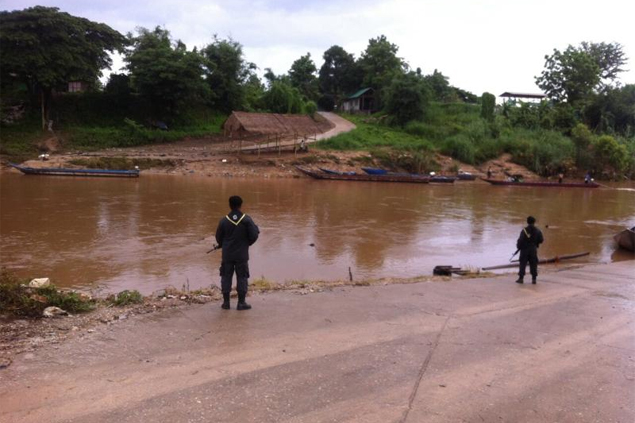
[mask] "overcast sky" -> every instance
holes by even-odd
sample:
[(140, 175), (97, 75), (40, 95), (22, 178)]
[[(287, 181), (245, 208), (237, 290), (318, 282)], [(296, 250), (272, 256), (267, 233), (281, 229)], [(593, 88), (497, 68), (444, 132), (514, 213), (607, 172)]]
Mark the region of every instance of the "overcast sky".
[[(540, 92), (533, 81), (543, 68), (545, 54), (584, 41), (621, 43), (630, 60), (627, 69), (635, 69), (635, 0), (420, 0), (345, 0), (304, 1), (284, 0), (182, 0), (178, 1), (156, 0), (64, 0), (50, 1), (0, 0), (2, 10), (21, 9), (35, 5), (54, 6), (71, 14), (107, 24), (123, 33), (142, 27), (165, 26), (175, 37), (185, 42), (189, 48), (206, 45), (215, 33), (222, 37), (230, 36), (244, 45), (247, 60), (254, 62), (261, 70), (270, 66), (276, 73), (285, 73), (295, 59), (310, 51), (319, 69), (323, 52), (332, 45), (338, 44), (358, 57), (370, 38), (383, 34), (400, 47), (399, 56), (405, 59), (413, 69), (419, 67), (427, 74), (437, 69), (449, 77), (452, 84), (478, 94), (487, 91), (499, 94), (505, 91)], [(621, 83), (635, 83), (635, 71), (628, 71), (621, 75)], [(116, 59), (113, 71), (122, 66), (121, 59)]]

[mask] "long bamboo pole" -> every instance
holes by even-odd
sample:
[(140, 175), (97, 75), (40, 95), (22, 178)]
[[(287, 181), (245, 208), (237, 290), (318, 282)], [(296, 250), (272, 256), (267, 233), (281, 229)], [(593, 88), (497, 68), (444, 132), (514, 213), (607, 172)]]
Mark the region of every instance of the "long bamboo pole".
[[(539, 260), (538, 264), (543, 264), (556, 263), (563, 260), (568, 260), (590, 255), (590, 252), (581, 252), (583, 253), (569, 254), (570, 255), (557, 256), (547, 259), (543, 259)], [(494, 270), (519, 267), (519, 263), (511, 263), (509, 264), (501, 265), (482, 268), (482, 270), (486, 271), (490, 270)]]

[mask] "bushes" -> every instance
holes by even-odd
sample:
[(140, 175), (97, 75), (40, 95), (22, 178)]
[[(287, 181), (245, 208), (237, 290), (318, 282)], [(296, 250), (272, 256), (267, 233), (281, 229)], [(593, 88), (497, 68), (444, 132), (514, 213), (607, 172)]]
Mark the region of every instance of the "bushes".
[(467, 164), (474, 164), (475, 162), (476, 150), (474, 144), (464, 135), (456, 135), (456, 136), (449, 138), (442, 147), (442, 152)]
[(108, 301), (117, 306), (124, 306), (132, 304), (139, 304), (143, 302), (143, 298), (141, 294), (136, 290), (128, 291), (130, 290), (124, 290), (115, 295), (109, 297)]
[(494, 119), (494, 114), (496, 102), (496, 97), (492, 94), (487, 92), (483, 92), (481, 99), (481, 118), (491, 123)]
[(40, 288), (28, 288), (28, 280), (22, 280), (3, 268), (0, 272), (0, 311), (20, 316), (31, 317), (41, 317), (43, 311), (46, 307), (53, 306), (61, 308), (66, 311), (75, 313), (88, 311), (94, 308), (94, 301), (84, 295), (70, 291), (61, 291), (52, 285)]
[(605, 135), (598, 138), (593, 144), (593, 151), (595, 152), (596, 162), (596, 166), (599, 165), (600, 169), (610, 167), (615, 172), (621, 173), (627, 170), (629, 163), (629, 156), (627, 147), (623, 144), (617, 142), (613, 136)]

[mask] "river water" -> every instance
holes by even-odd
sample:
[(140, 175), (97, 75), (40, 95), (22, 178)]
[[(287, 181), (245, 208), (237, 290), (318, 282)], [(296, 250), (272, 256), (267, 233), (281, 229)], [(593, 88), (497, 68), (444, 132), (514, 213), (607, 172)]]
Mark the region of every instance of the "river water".
[(292, 280), (332, 280), (348, 278), (349, 266), (356, 279), (429, 275), (435, 265), (471, 266), (475, 268), (506, 263), (515, 249), (515, 242), (528, 214), (535, 216), (547, 239), (539, 254), (544, 257), (590, 250), (591, 254), (585, 261), (604, 262), (634, 258), (632, 254), (615, 250), (612, 236), (624, 227), (635, 225), (635, 185), (621, 185), (621, 189), (555, 189), (495, 187), (479, 182), (433, 185), (342, 182), (301, 179), (220, 179), (195, 176), (144, 175), (138, 179), (118, 179), (41, 177), (4, 173), (0, 177), (0, 263), (24, 277), (49, 277), (59, 286), (93, 289), (100, 287), (109, 292), (135, 288), (145, 293), (167, 286), (196, 288), (218, 283), (219, 252), (205, 254), (213, 243), (213, 234), (220, 218), (227, 212), (227, 197), (238, 194), (245, 200), (244, 209), (261, 228), (261, 239), (251, 248), (251, 279), (261, 277), (282, 282)]

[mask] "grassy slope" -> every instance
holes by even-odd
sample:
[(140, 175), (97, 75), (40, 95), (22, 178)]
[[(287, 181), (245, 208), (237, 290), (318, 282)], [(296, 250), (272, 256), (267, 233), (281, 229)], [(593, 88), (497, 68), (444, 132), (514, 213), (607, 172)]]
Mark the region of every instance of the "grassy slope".
[[(63, 142), (64, 148), (68, 150), (95, 150), (107, 148), (114, 148), (175, 141), (188, 137), (203, 137), (207, 135), (220, 133), (222, 124), (226, 116), (214, 113), (198, 116), (190, 124), (172, 128), (168, 131), (147, 128), (133, 122), (126, 123), (123, 119), (120, 123), (106, 122), (96, 122), (89, 124), (70, 123), (55, 133)], [(54, 135), (41, 130), (39, 116), (32, 115), (13, 125), (3, 125), (0, 129), (0, 154), (13, 161), (20, 161), (32, 158), (38, 154), (38, 143)]]
[(460, 103), (460, 104), (431, 104), (424, 122), (412, 122), (404, 128), (391, 127), (381, 123), (381, 118), (356, 116), (345, 116), (359, 126), (356, 130), (343, 134), (320, 143), (319, 148), (341, 150), (376, 150), (380, 148), (397, 152), (409, 152), (413, 154), (425, 154), (431, 152), (438, 152), (448, 155), (465, 163), (478, 164), (498, 156), (503, 153), (511, 153), (514, 161), (544, 175), (558, 172), (560, 168), (570, 168), (574, 155), (574, 145), (570, 139), (555, 131), (522, 129), (509, 127), (502, 119), (490, 124), (480, 119), (480, 106)]

